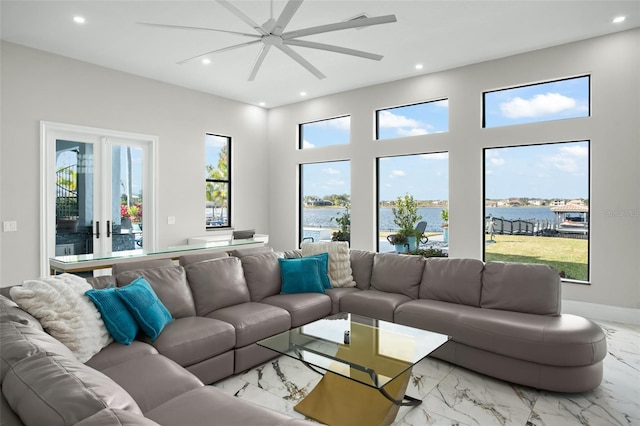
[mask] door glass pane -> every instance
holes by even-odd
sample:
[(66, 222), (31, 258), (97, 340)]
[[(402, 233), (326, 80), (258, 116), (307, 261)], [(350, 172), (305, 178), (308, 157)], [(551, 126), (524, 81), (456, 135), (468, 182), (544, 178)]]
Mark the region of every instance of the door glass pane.
[(143, 152), (142, 148), (126, 145), (112, 145), (112, 197), (111, 201), (112, 211), (112, 252), (135, 250), (141, 250), (143, 246), (142, 230), (143, 226), (143, 194), (142, 187), (143, 165)]
[(92, 229), (93, 223), (93, 145), (89, 143), (61, 140), (56, 140), (56, 176), (55, 193), (56, 205), (55, 209), (56, 219), (56, 245), (55, 254), (58, 256), (93, 253)]

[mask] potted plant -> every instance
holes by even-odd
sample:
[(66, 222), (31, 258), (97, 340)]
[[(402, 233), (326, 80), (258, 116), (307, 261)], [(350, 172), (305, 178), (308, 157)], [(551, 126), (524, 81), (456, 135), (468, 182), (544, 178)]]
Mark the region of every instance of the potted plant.
[(396, 253), (405, 253), (409, 252), (409, 239), (407, 235), (403, 233), (399, 233), (395, 234), (391, 234), (387, 236), (387, 240), (390, 244), (394, 246)]
[(418, 206), (413, 196), (406, 194), (402, 196), (397, 197), (394, 208), (392, 206), (392, 211), (394, 218), (394, 222), (399, 228), (398, 234), (401, 234), (407, 237), (409, 246), (409, 250), (413, 250), (417, 249), (417, 243), (420, 237), (421, 237), (415, 229), (415, 224), (422, 219), (422, 216), (417, 213)]
[(448, 232), (449, 234), (448, 225), (449, 213), (448, 209), (442, 209), (441, 213), (441, 217), (443, 221), (444, 222), (442, 226), (443, 230), (443, 238), (444, 242), (448, 242)]
[(345, 205), (345, 211), (330, 219), (331, 222), (335, 221), (339, 226), (339, 230), (333, 232), (331, 240), (334, 241), (345, 241), (350, 242), (350, 214), (349, 205)]

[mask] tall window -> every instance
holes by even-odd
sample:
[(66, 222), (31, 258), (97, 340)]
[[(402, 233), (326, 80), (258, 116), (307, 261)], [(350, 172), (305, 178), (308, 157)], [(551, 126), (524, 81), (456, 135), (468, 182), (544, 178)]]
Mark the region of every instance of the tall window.
[(206, 134), (205, 139), (206, 152), (205, 175), (205, 206), (206, 228), (229, 227), (231, 214), (230, 210), (231, 200), (231, 173), (230, 168), (231, 138), (226, 136), (222, 136), (211, 134)]
[(348, 144), (350, 140), (350, 116), (339, 117), (307, 123), (300, 124), (299, 131), (300, 135), (299, 140), (299, 149), (310, 149), (334, 145)]
[(300, 193), (301, 204), (300, 208), (301, 212), (300, 241), (325, 241), (336, 240), (341, 241), (348, 240), (350, 229), (350, 161), (335, 161), (300, 165), (300, 180), (301, 184)]
[(436, 248), (448, 251), (448, 241), (447, 216), (443, 213), (448, 211), (448, 189), (449, 185), (448, 152), (438, 153), (420, 154), (379, 158), (377, 162), (378, 184), (378, 251), (383, 252), (394, 251), (394, 246), (387, 241), (387, 237), (391, 234), (395, 234), (399, 229), (394, 222), (394, 216), (392, 210), (398, 197), (403, 197), (407, 194), (414, 197), (418, 204), (418, 213), (421, 217), (419, 221), (428, 222), (424, 233), (428, 240), (423, 242), (419, 248)]
[(483, 96), (484, 109), (483, 120), (483, 127), (494, 127), (571, 118), (586, 117), (590, 116), (590, 80), (589, 76), (578, 77), (487, 92)]
[(378, 140), (437, 133), (448, 132), (448, 99), (439, 100), (385, 109), (376, 111), (376, 138)]
[(585, 282), (589, 280), (589, 188), (590, 184), (589, 157), (589, 141), (581, 141), (536, 145), (484, 149), (485, 175), (484, 183), (485, 197), (485, 260), (533, 263), (543, 263), (554, 267), (564, 279)]

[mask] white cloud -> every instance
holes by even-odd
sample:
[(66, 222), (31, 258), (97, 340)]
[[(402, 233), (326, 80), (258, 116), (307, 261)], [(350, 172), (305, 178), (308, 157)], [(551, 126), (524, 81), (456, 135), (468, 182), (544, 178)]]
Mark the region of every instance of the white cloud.
[(315, 148), (315, 145), (307, 140), (303, 140), (303, 149)]
[(331, 179), (325, 183), (329, 186), (341, 186), (345, 184), (345, 181), (343, 180), (335, 179)]
[(380, 128), (419, 128), (420, 124), (417, 120), (411, 119), (401, 115), (394, 114), (389, 111), (380, 111), (379, 117), (378, 124)]
[(406, 172), (405, 172), (402, 170), (392, 170), (389, 177), (391, 178), (400, 177), (406, 176)]
[(444, 152), (442, 153), (422, 154), (421, 157), (426, 160), (447, 160), (448, 158), (448, 153)]
[(546, 157), (545, 161), (553, 167), (561, 171), (571, 173), (580, 173), (584, 172), (586, 166), (585, 161), (588, 156), (588, 148), (585, 146), (572, 145), (574, 146), (564, 146), (559, 148), (558, 154)]
[(560, 147), (560, 152), (567, 155), (575, 157), (586, 158), (588, 155), (588, 148), (585, 146), (581, 146), (575, 145), (573, 146), (566, 146)]
[(494, 157), (489, 159), (490, 164), (496, 166), (501, 166), (505, 164), (506, 164), (506, 160), (504, 158), (498, 157)]
[(397, 134), (401, 136), (412, 136), (428, 134), (429, 133), (426, 129), (422, 128), (414, 128), (408, 129), (400, 128), (398, 129), (397, 130)]
[(556, 113), (567, 110), (576, 108), (577, 104), (575, 99), (556, 93), (547, 93), (545, 94), (536, 94), (533, 98), (527, 99), (516, 97), (507, 102), (500, 104), (500, 109), (505, 117), (512, 118), (537, 117)]
[(340, 174), (340, 171), (336, 169), (330, 168), (325, 168), (327, 169), (323, 169), (323, 172), (327, 174), (333, 175), (337, 175)]

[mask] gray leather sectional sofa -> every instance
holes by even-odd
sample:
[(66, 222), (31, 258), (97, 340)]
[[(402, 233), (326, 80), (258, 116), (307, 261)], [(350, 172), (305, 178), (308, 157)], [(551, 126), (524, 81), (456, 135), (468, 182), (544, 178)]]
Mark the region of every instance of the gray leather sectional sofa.
[[(338, 312), (350, 312), (449, 334), (452, 339), (432, 355), (438, 358), (501, 379), (550, 391), (579, 392), (596, 388), (602, 380), (602, 361), (606, 354), (605, 333), (591, 321), (577, 316), (560, 314), (560, 281), (557, 273), (544, 265), (486, 263), (471, 259), (423, 259), (418, 257), (350, 250), (351, 268), (357, 287), (328, 289), (325, 293), (280, 294), (280, 272), (277, 253), (237, 252), (235, 256), (188, 255), (180, 259), (180, 266), (156, 261), (115, 265), (112, 276), (89, 279), (96, 289), (112, 283), (123, 286), (142, 274), (174, 318), (153, 343), (142, 337), (127, 346), (113, 342), (82, 365), (65, 346), (44, 332), (37, 321), (6, 298), (1, 299), (2, 424), (163, 425), (201, 425), (215, 418), (217, 425), (300, 425), (308, 423), (241, 401), (207, 385), (256, 366), (278, 355), (256, 344), (260, 339)], [(300, 251), (291, 251), (287, 257), (300, 257)]]

